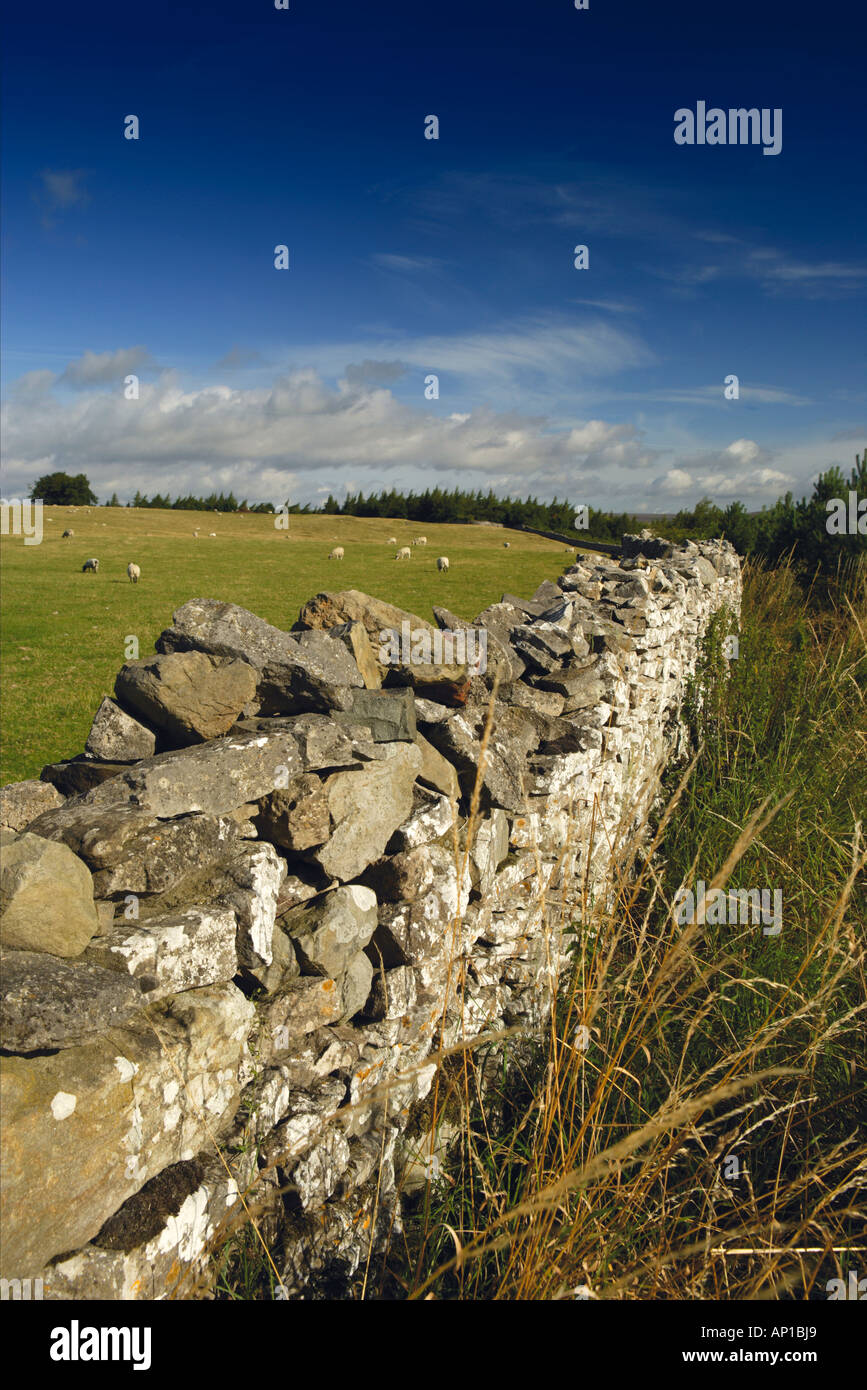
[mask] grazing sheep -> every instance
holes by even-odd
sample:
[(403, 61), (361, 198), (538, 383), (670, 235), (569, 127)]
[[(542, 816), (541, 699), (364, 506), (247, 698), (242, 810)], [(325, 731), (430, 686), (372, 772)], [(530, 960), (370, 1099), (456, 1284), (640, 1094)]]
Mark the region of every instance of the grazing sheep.
[(388, 546), (393, 546), (397, 544), (397, 540), (394, 536), (387, 541)]
[(413, 539), (412, 545), (416, 546), (427, 545), (427, 538), (424, 536), (419, 536)]
[(441, 573), (449, 570), (449, 558), (441, 555), (437, 560), (437, 568)]
[(128, 566), (127, 572), (131, 582), (136, 583), (139, 581), (141, 574), (140, 567), (132, 561)]
[(397, 552), (395, 556), (395, 560), (407, 560), (411, 559), (411, 551), (409, 547), (402, 547)]
[(342, 560), (344, 557), (344, 547), (336, 547), (329, 553), (328, 560)]
[(507, 541), (502, 544), (504, 544), (504, 548), (510, 548), (510, 542)]
[(209, 533), (209, 538), (216, 538), (216, 533), (212, 533)]
[(96, 558), (89, 558), (84, 563), (82, 567), (82, 572), (88, 572), (88, 571), (96, 573), (99, 567), (99, 560)]
[(70, 538), (74, 537), (74, 531), (70, 529), (65, 529), (62, 534), (62, 538)]

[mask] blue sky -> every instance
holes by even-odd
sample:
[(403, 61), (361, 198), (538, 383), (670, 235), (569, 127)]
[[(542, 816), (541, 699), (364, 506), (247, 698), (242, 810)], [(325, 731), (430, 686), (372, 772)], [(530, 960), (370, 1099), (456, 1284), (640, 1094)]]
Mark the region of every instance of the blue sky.
[[(595, 0), (582, 12), (569, 0), (440, 0), (434, 5), (291, 0), (288, 12), (263, 1), (111, 6), (49, 3), (17, 12), (6, 24), (3, 171), (4, 496), (20, 495), (45, 470), (86, 471), (98, 495), (229, 489), (252, 499), (318, 501), (329, 491), (454, 485), (560, 497), (616, 509), (673, 510), (705, 495), (760, 506), (788, 489), (801, 493), (831, 463), (848, 469), (867, 438), (867, 268), (862, 58), (854, 36), (856, 7), (833, 0), (817, 8), (739, 0), (722, 7)], [(709, 106), (782, 109), (782, 151), (764, 156), (761, 145), (675, 145), (675, 110)], [(289, 245), (290, 270), (274, 269), (275, 245)], [(140, 140), (123, 139), (126, 115), (140, 117)], [(738, 375), (740, 399), (724, 399), (724, 377)], [(139, 376), (139, 400), (124, 399), (124, 377)], [(589, 269), (574, 269), (575, 245), (589, 246)], [(424, 139), (425, 116), (439, 117), (439, 140)], [(425, 377), (439, 376), (439, 399), (425, 399)]]

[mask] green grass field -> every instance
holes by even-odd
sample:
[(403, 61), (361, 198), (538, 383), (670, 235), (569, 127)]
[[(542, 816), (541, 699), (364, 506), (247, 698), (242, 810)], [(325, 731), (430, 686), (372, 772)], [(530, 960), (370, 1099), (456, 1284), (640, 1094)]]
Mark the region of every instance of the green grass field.
[[(0, 553), (2, 583), (0, 617), (2, 700), (0, 783), (36, 776), (45, 764), (82, 751), (99, 699), (111, 690), (130, 635), (138, 638), (140, 656), (147, 656), (175, 609), (191, 598), (213, 598), (240, 604), (280, 628), (291, 628), (303, 603), (322, 589), (359, 589), (430, 619), (431, 604), (441, 603), (468, 620), (507, 590), (528, 597), (543, 579), (555, 579), (569, 562), (565, 546), (538, 537), (487, 526), (425, 525), (415, 522), (332, 516), (293, 516), (288, 531), (275, 529), (273, 516), (106, 508), (77, 509), (45, 507), (43, 544), (26, 546), (20, 537), (3, 537)], [(395, 562), (390, 536), (403, 546), (419, 533), (428, 536), (427, 548), (414, 548), (410, 562)], [(125, 569), (131, 560), (141, 565), (142, 579), (136, 587), (129, 582)], [(82, 563), (94, 555), (101, 564), (97, 575), (81, 573)], [(346, 548), (343, 562), (328, 562), (329, 551), (338, 544)], [(448, 574), (436, 571), (436, 557), (445, 554), (451, 559)], [(61, 540), (65, 528), (74, 529), (74, 538)]]

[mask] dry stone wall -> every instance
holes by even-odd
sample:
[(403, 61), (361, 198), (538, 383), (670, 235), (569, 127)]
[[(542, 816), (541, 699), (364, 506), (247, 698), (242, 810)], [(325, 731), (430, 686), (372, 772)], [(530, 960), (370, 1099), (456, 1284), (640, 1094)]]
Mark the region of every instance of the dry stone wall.
[[(674, 548), (645, 535), (625, 538), (621, 559), (585, 557), (527, 600), (506, 594), (475, 621), (487, 634), (487, 670), (382, 661), (384, 629), (435, 630), (421, 618), (354, 591), (316, 595), (287, 634), (232, 604), (196, 599), (180, 608), (148, 659), (127, 664), (97, 710), (85, 753), (0, 792), (2, 851), (2, 1277), (43, 1279), (46, 1299), (157, 1299), (206, 1293), (213, 1249), (252, 1212), (275, 1261), (287, 1297), (313, 1297), (342, 1288), (399, 1223), (408, 1120), (430, 1091), (439, 1053), (504, 1029), (539, 1034), (567, 959), (563, 932), (607, 886), (612, 856), (646, 811), (656, 772), (680, 747), (682, 699), (710, 618), (720, 608), (739, 613), (741, 572), (733, 549), (720, 541)], [(437, 608), (437, 628), (457, 632), (468, 625)]]

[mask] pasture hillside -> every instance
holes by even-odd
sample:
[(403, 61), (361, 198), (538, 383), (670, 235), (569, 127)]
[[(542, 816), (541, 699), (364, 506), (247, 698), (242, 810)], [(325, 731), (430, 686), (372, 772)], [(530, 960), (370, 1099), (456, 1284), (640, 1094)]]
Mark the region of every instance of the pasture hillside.
[[(43, 543), (25, 546), (21, 537), (2, 537), (2, 637), (1, 783), (39, 775), (42, 765), (82, 751), (98, 701), (110, 691), (132, 635), (138, 639), (140, 656), (147, 656), (175, 609), (191, 598), (206, 597), (241, 604), (280, 628), (291, 628), (304, 601), (323, 589), (359, 589), (430, 619), (431, 604), (441, 603), (468, 620), (507, 591), (529, 596), (543, 579), (555, 579), (568, 562), (564, 545), (516, 531), (481, 525), (435, 525), (399, 520), (327, 515), (289, 517), (289, 531), (276, 529), (274, 516), (144, 509), (45, 507)], [(427, 546), (413, 549), (411, 563), (395, 563), (392, 535), (402, 547), (419, 534), (427, 535)], [(131, 560), (141, 566), (141, 583), (130, 584), (126, 570)], [(89, 556), (100, 560), (98, 574), (81, 573)], [(439, 554), (450, 557), (450, 570), (440, 574), (435, 564)], [(327, 560), (335, 546), (344, 546), (343, 561)], [(61, 539), (66, 528), (74, 530), (73, 538)]]

